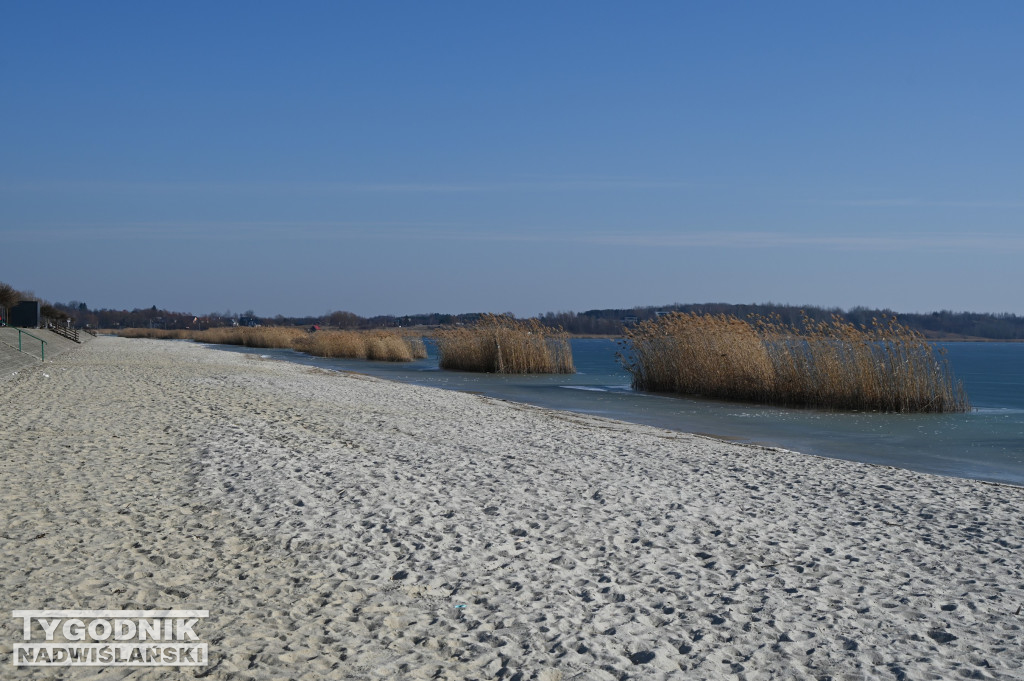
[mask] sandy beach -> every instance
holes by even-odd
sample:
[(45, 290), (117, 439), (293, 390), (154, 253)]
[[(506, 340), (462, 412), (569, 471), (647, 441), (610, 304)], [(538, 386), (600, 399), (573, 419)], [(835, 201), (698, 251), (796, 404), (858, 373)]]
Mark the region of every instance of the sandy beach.
[[(0, 632), (0, 678), (66, 678), (369, 679), (1024, 679), (1024, 489), (804, 455), (319, 369), (176, 342), (101, 337), (4, 382), (0, 411), (0, 572), (6, 612)], [(18, 609), (206, 609), (210, 615), (197, 630), (210, 645), (206, 668), (33, 668), (12, 666), (12, 645), (22, 637)]]

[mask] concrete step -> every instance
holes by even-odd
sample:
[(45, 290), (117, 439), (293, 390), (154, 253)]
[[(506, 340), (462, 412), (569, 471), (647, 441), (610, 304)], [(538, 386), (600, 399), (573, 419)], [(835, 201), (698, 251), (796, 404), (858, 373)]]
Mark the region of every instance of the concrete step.
[(0, 383), (11, 378), (19, 372), (26, 370), (33, 370), (43, 365), (37, 357), (21, 352), (5, 343), (0, 343)]
[[(22, 352), (18, 351), (18, 329), (13, 327), (0, 327), (0, 381), (10, 378), (17, 372), (41, 366), (41, 345), (39, 341), (27, 335), (22, 336)], [(31, 334), (45, 341), (45, 359), (48, 361), (64, 353), (79, 347), (81, 345), (46, 329), (24, 329), (25, 334)], [(81, 333), (80, 338), (84, 343), (94, 339), (91, 335)]]

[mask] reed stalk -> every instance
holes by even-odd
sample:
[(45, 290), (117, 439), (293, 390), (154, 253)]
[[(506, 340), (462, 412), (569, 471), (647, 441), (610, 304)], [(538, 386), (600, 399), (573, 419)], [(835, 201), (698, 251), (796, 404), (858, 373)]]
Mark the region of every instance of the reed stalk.
[(505, 374), (556, 373), (575, 373), (569, 337), (564, 331), (544, 326), (536, 319), (519, 320), (503, 315), (483, 315), (474, 325), (466, 327), (452, 327), (437, 332), (434, 337), (438, 347), (440, 368), (444, 369)]
[(893, 320), (874, 320), (870, 326), (856, 326), (837, 317), (818, 323), (805, 318), (801, 326), (787, 325), (778, 318), (755, 318), (751, 323), (732, 316), (673, 313), (628, 329), (623, 364), (630, 373), (634, 389), (785, 406), (894, 412), (962, 412), (971, 409), (961, 383), (955, 380), (943, 352), (925, 341), (922, 335)]
[(219, 327), (205, 330), (121, 329), (117, 335), (130, 338), (189, 339), (201, 342), (260, 348), (273, 348), (292, 349), (319, 357), (367, 359), (383, 361), (409, 361), (427, 357), (426, 350), (422, 338), (406, 336), (395, 331), (334, 331), (326, 330), (310, 333), (300, 327)]

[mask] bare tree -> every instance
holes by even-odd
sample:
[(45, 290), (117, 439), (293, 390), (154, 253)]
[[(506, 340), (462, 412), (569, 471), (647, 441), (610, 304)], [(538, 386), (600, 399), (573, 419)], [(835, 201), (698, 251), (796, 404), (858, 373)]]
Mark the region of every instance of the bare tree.
[(18, 303), (21, 299), (21, 294), (9, 284), (0, 281), (0, 308), (3, 312), (2, 317), (5, 321), (8, 318), (10, 309)]
[(61, 322), (70, 318), (70, 315), (51, 304), (47, 303), (41, 305), (40, 312), (41, 316), (55, 322)]

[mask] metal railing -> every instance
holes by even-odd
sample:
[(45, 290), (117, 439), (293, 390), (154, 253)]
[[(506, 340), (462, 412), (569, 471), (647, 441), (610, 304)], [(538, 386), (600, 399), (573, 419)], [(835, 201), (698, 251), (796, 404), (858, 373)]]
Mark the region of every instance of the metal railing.
[(40, 342), (41, 344), (41, 361), (45, 361), (45, 349), (46, 341), (38, 337), (19, 328), (18, 329), (18, 350), (21, 352), (26, 352), (26, 354), (30, 354), (23, 350), (23, 335), (26, 335)]
[(47, 328), (51, 331), (76, 343), (80, 343), (79, 337), (77, 329), (66, 327), (59, 324), (50, 324)]

